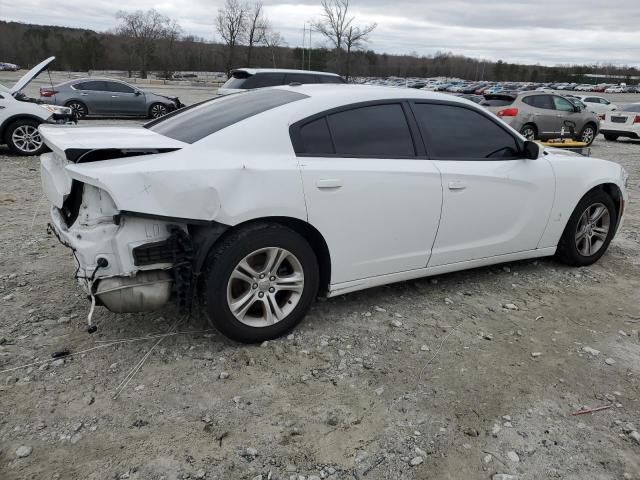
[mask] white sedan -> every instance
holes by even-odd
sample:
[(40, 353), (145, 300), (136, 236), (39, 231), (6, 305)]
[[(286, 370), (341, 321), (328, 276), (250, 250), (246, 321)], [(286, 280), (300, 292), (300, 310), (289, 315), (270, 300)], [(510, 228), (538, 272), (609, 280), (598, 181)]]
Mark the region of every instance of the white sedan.
[(624, 137), (634, 139), (640, 139), (640, 103), (634, 103), (624, 107), (619, 110), (611, 112), (605, 114), (604, 118), (601, 122), (601, 127), (600, 131), (608, 141), (615, 141), (620, 137)]
[(604, 97), (591, 95), (572, 95), (581, 100), (587, 107), (590, 111), (596, 114), (601, 115), (618, 109), (618, 106), (612, 103)]
[(157, 310), (172, 298), (184, 308), (199, 304), (213, 324), (227, 336), (247, 343), (279, 337), (302, 320), (317, 295), (331, 297), (375, 286), (498, 263), (553, 255), (566, 264), (581, 266), (595, 263), (605, 252), (621, 222), (626, 198), (626, 171), (616, 163), (549, 150), (527, 140), (496, 117), (473, 103), (447, 95), (416, 90), (350, 85), (307, 85), (264, 89), (218, 98), (178, 111), (140, 127), (41, 127), (41, 134), (53, 151), (40, 157), (43, 188), (51, 204), (52, 226), (59, 239), (73, 250), (79, 264), (77, 277), (93, 300), (117, 313)]

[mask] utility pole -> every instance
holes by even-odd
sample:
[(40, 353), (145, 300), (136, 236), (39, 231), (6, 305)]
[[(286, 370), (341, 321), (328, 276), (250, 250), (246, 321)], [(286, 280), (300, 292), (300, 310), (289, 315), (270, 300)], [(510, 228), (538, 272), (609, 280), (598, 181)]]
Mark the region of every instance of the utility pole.
[(301, 69), (304, 70), (305, 66), (305, 52), (306, 32), (306, 21), (305, 24), (303, 26), (303, 36), (302, 55), (302, 65)]
[(310, 23), (309, 32), (309, 43), (308, 62), (309, 68), (307, 69), (311, 70), (311, 50), (312, 46), (311, 39), (312, 26)]

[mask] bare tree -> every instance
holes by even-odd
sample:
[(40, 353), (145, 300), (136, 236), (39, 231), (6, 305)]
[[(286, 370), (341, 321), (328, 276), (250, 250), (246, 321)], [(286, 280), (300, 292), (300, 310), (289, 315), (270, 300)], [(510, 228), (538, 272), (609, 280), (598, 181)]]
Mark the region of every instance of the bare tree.
[(166, 34), (167, 30), (167, 25), (172, 22), (169, 18), (161, 14), (154, 9), (151, 9), (145, 12), (140, 10), (132, 12), (119, 11), (116, 16), (120, 23), (116, 29), (117, 33), (131, 39), (132, 43), (131, 51), (138, 58), (141, 77), (146, 78), (151, 57), (153, 56), (156, 45)]
[[(350, 73), (350, 59), (352, 50), (360, 48), (363, 44), (367, 42), (369, 36), (377, 26), (376, 24), (360, 27), (354, 25), (355, 18), (349, 14), (350, 0), (322, 0), (321, 4), (323, 13), (321, 20), (313, 23), (313, 28), (327, 38), (333, 46), (338, 56), (338, 62), (342, 65), (343, 73), (348, 77)], [(343, 54), (346, 48), (346, 57), (344, 63), (340, 60)]]
[(359, 27), (351, 25), (347, 28), (345, 35), (344, 42), (346, 49), (346, 68), (345, 75), (347, 80), (349, 79), (351, 71), (351, 55), (352, 51), (361, 49), (369, 40), (369, 36), (378, 25), (374, 23), (363, 27)]
[(177, 66), (177, 60), (180, 56), (176, 54), (176, 44), (180, 39), (182, 28), (176, 21), (170, 20), (166, 26), (162, 40), (162, 51), (160, 57), (164, 73), (164, 77), (168, 79), (171, 78)]
[(247, 28), (248, 9), (246, 5), (236, 0), (226, 0), (224, 6), (218, 10), (216, 21), (216, 28), (223, 40), (226, 46), (226, 63), (227, 73), (233, 68), (234, 64), (236, 47), (241, 44), (245, 37)]
[(274, 31), (267, 27), (264, 38), (264, 43), (268, 49), (271, 57), (272, 63), (272, 67), (276, 69), (276, 54), (279, 48), (283, 47), (286, 43), (283, 38), (280, 32)]
[(247, 32), (247, 67), (251, 67), (252, 55), (254, 46), (257, 45), (264, 44), (265, 42), (266, 31), (268, 26), (267, 20), (264, 15), (262, 2), (258, 1), (251, 7), (248, 13)]

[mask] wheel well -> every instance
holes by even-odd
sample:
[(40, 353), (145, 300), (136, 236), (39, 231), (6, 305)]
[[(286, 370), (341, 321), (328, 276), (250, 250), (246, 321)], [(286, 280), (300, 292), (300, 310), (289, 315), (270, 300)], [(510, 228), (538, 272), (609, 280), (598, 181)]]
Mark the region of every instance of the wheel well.
[(524, 130), (525, 127), (531, 127), (536, 131), (534, 132), (538, 133), (538, 129), (535, 123), (529, 122), (527, 123), (526, 123), (521, 127), (520, 131)]
[(589, 194), (590, 192), (599, 190), (603, 191), (612, 198), (616, 211), (616, 217), (619, 218), (620, 217), (620, 213), (622, 197), (622, 193), (620, 189), (616, 184), (610, 183), (604, 183), (606, 184), (601, 184), (595, 187), (590, 190), (585, 195)]
[(305, 238), (310, 245), (316, 255), (318, 262), (320, 276), (318, 296), (324, 296), (328, 293), (331, 274), (331, 262), (329, 250), (325, 240), (321, 233), (314, 227), (310, 224), (304, 221), (290, 217), (263, 217), (258, 219), (248, 221), (234, 226), (228, 229), (221, 235), (216, 240), (212, 246), (219, 242), (230, 233), (240, 228), (244, 228), (255, 223), (274, 223), (282, 225), (293, 230)]
[(592, 126), (597, 132), (598, 130), (598, 129), (597, 125), (593, 122), (589, 121), (591, 122), (587, 122), (583, 128), (583, 130), (588, 126)]
[(4, 121), (0, 126), (0, 138), (2, 141), (6, 141), (5, 135), (6, 131), (9, 126), (17, 121), (24, 120), (31, 120), (35, 121), (39, 123), (44, 123), (44, 119), (31, 115), (26, 115), (17, 115), (9, 118)]

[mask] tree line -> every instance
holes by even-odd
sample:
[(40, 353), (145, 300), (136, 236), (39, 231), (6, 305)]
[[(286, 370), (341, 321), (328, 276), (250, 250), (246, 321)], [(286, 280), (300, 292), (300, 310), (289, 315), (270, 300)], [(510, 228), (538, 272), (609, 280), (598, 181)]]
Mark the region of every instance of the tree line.
[(367, 48), (367, 44), (377, 25), (360, 25), (350, 13), (349, 0), (321, 0), (322, 14), (311, 26), (323, 40), (314, 48), (289, 47), (267, 17), (261, 3), (244, 3), (240, 0), (227, 0), (212, 18), (212, 26), (220, 37), (221, 42), (212, 42), (184, 33), (178, 22), (155, 11), (118, 12), (113, 30), (98, 33), (91, 30), (0, 21), (0, 61), (16, 63), (27, 69), (52, 54), (57, 57), (52, 69), (76, 71), (101, 70), (125, 70), (131, 75), (147, 76), (148, 71), (169, 79), (177, 71), (200, 71), (229, 72), (232, 68), (247, 67), (301, 68), (336, 72), (345, 76), (400, 77), (457, 77), (471, 80), (545, 82), (571, 81), (589, 83), (586, 74), (598, 74), (616, 78), (628, 78), (640, 75), (638, 68), (605, 64), (543, 66), (477, 59), (446, 52), (420, 56), (416, 53), (397, 55), (375, 52)]

